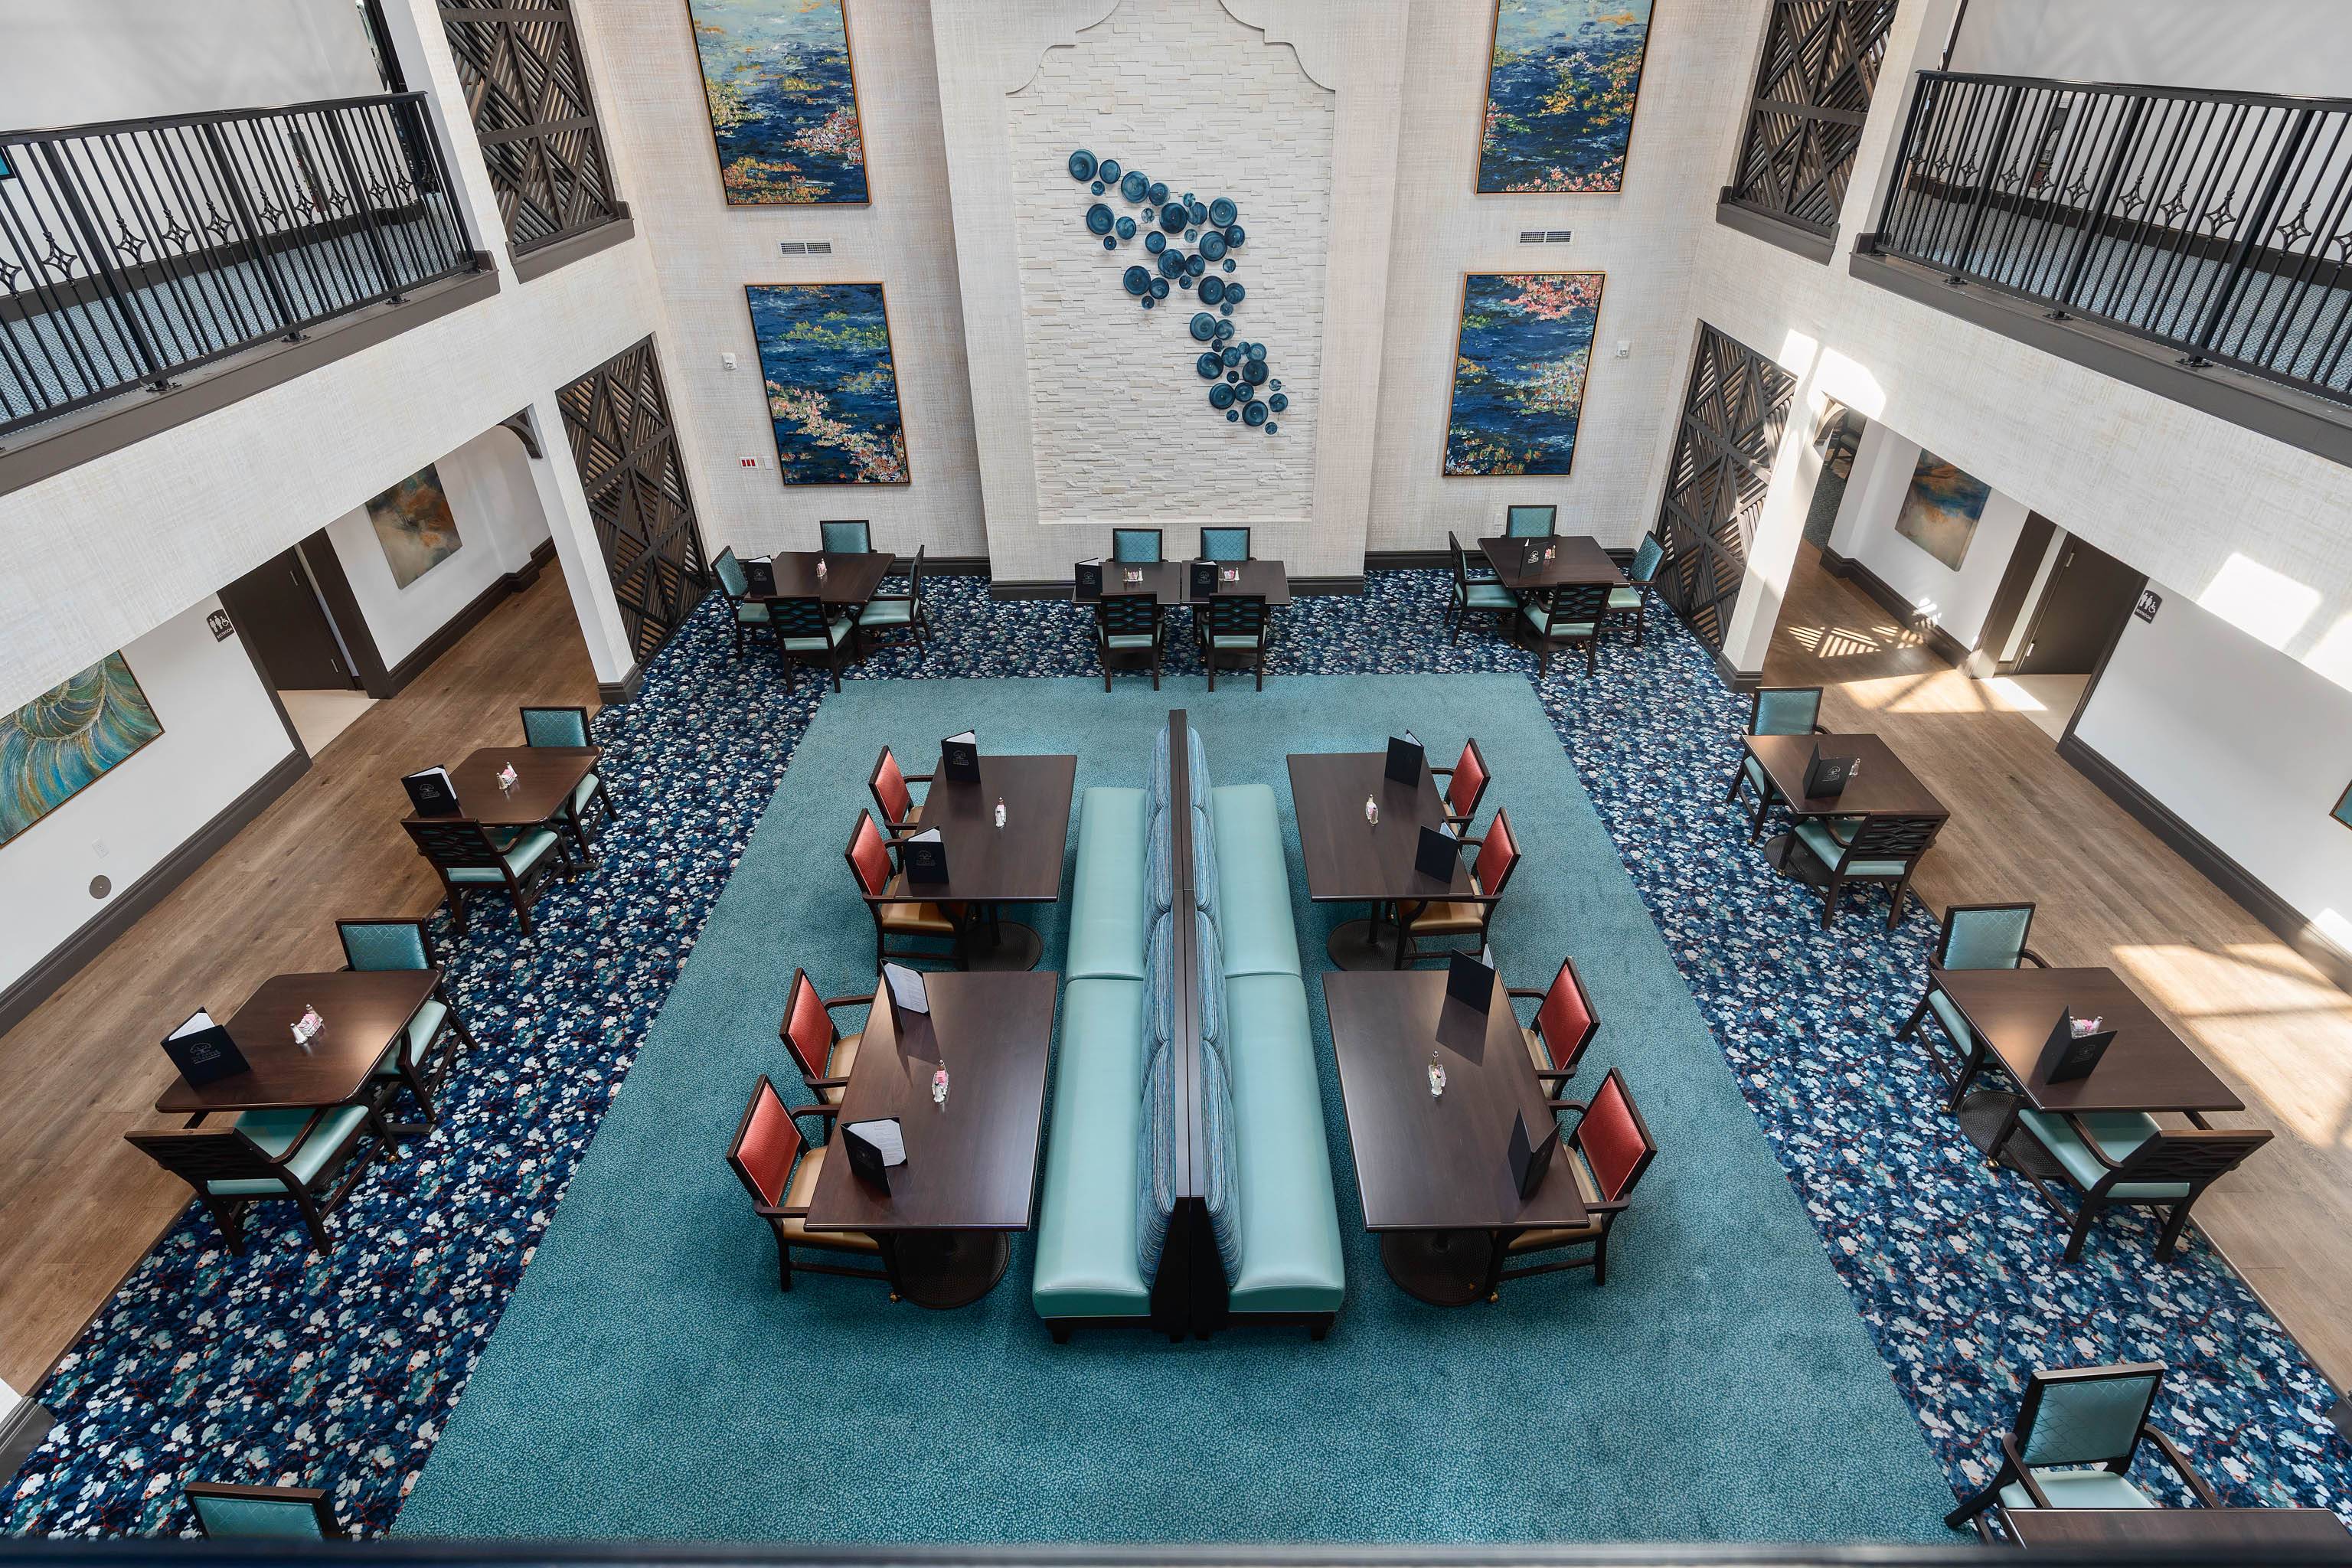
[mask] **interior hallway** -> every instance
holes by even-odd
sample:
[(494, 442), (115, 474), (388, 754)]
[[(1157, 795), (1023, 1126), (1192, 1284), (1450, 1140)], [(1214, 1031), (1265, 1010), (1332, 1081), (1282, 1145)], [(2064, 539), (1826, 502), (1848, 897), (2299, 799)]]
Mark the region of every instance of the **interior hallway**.
[(188, 1187), (121, 1141), (125, 1131), (173, 1124), (151, 1108), (174, 1074), (155, 1043), (164, 1024), (200, 1005), (233, 1008), (271, 974), (340, 968), (343, 962), (332, 922), (338, 915), (423, 915), (439, 903), (440, 886), (398, 824), (409, 810), (399, 776), (436, 761), (456, 761), (478, 745), (520, 743), (520, 705), (597, 705), (596, 686), (559, 564), (549, 563), (530, 588), (502, 604), (404, 691), (361, 712), (291, 788), (66, 985), (0, 1039), (0, 1378), (27, 1393), (187, 1200)]
[(2054, 966), (2106, 965), (2126, 979), (2230, 1082), (2250, 1110), (2215, 1124), (2269, 1126), (2278, 1137), (2198, 1202), (2194, 1216), (2339, 1389), (2352, 1379), (2352, 999), (2061, 759), (2040, 715), (2016, 710), (1936, 655), (1856, 587), (1822, 571), (1816, 549), (1803, 544), (1763, 670), (1766, 684), (1825, 686), (1822, 722), (1832, 730), (1880, 733), (1953, 813), (1914, 886), (1937, 916), (1951, 902), (2035, 901), (2031, 945)]

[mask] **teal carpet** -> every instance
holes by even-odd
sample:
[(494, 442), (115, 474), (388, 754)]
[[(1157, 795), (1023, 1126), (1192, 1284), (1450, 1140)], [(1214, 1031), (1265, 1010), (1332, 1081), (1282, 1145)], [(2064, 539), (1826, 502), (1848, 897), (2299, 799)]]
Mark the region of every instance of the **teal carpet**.
[[(1282, 677), (1263, 693), (1126, 679), (1109, 697), (1089, 679), (853, 683), (823, 704), (397, 1521), (401, 1534), (880, 1542), (1948, 1540), (1938, 1521), (1952, 1494), (1748, 1110), (1528, 683), (1517, 677)], [(805, 964), (828, 995), (871, 986), (871, 931), (841, 856), (879, 744), (924, 767), (940, 736), (973, 725), (989, 752), (1077, 752), (1079, 784), (1136, 784), (1170, 706), (1191, 710), (1217, 783), (1267, 782), (1281, 801), (1300, 947), (1316, 971), (1330, 925), (1363, 911), (1307, 903), (1283, 759), (1291, 751), (1373, 750), (1408, 726), (1446, 757), (1472, 730), (1496, 773), (1484, 812), (1507, 805), (1530, 855), (1508, 893), (1495, 947), (1509, 984), (1542, 984), (1563, 951), (1576, 956), (1603, 1022), (1571, 1097), (1621, 1066), (1663, 1150), (1613, 1239), (1608, 1286), (1580, 1271), (1507, 1285), (1498, 1304), (1448, 1311), (1422, 1306), (1390, 1285), (1360, 1220), (1318, 982), (1308, 981), (1349, 1272), (1349, 1300), (1324, 1344), (1297, 1331), (1240, 1331), (1178, 1346), (1143, 1331), (1088, 1333), (1056, 1348), (1029, 1307), (1026, 1239), (994, 1295), (957, 1313), (891, 1304), (878, 1285), (805, 1275), (780, 1295), (772, 1243), (722, 1157), (756, 1073), (793, 1078), (775, 1032), (793, 967)], [(1066, 905), (1034, 917), (1057, 962)]]

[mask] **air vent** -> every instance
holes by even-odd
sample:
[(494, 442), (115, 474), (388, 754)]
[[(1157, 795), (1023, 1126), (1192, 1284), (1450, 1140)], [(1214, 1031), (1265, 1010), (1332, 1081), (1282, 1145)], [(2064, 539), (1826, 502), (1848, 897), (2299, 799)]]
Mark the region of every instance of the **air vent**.
[(1565, 230), (1546, 231), (1530, 230), (1519, 232), (1519, 243), (1526, 245), (1545, 244), (1569, 244), (1572, 238), (1572, 231)]
[(786, 241), (780, 243), (780, 254), (788, 257), (829, 255), (833, 253), (832, 242), (828, 240)]

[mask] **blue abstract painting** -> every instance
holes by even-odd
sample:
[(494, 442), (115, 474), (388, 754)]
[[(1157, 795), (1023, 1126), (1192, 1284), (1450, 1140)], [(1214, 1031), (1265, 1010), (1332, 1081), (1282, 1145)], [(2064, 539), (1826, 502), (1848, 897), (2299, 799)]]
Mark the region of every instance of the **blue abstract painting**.
[(688, 0), (726, 198), (730, 205), (857, 205), (868, 201), (865, 153), (842, 0)]
[(908, 484), (908, 468), (883, 287), (880, 283), (751, 285), (746, 290), (777, 449), (780, 479), (786, 484)]
[(1465, 282), (1442, 473), (1450, 478), (1568, 474), (1570, 470), (1605, 274), (1594, 273), (1470, 274)]
[(1990, 495), (1990, 487), (1924, 448), (1916, 461), (1914, 476), (1895, 521), (1896, 531), (1952, 571), (1960, 569)]
[(1476, 189), (1483, 194), (1526, 193), (1548, 194), (1612, 193), (1621, 190), (1654, 0), (1497, 0)]
[(0, 720), (0, 844), (5, 844), (163, 732), (163, 727), (122, 655), (117, 651)]

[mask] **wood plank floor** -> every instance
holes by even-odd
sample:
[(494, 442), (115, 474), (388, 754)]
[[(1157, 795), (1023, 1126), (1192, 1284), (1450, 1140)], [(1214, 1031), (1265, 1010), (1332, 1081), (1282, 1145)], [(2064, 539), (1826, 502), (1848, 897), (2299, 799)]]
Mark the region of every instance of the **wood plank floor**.
[(550, 564), (529, 590), (503, 604), (401, 694), (373, 706), (324, 748), (307, 774), (49, 1000), (0, 1038), (0, 1378), (27, 1392), (189, 1197), (188, 1189), (121, 1141), (126, 1130), (177, 1125), (151, 1109), (173, 1072), (154, 1042), (164, 1025), (200, 1005), (232, 1009), (271, 973), (337, 968), (343, 963), (331, 922), (339, 915), (422, 914), (438, 903), (440, 887), (397, 824), (408, 807), (398, 777), (433, 761), (455, 761), (478, 745), (520, 743), (520, 704), (597, 704), (596, 684), (559, 567)]
[(2053, 965), (2106, 965), (2126, 979), (2230, 1082), (2250, 1110), (2215, 1124), (2268, 1127), (2277, 1138), (2199, 1200), (2195, 1218), (2342, 1391), (2352, 1380), (2352, 999), (2057, 756), (2053, 738), (2024, 713), (2000, 710), (1983, 686), (1946, 663), (1853, 585), (1821, 570), (1817, 552), (1804, 545), (1766, 662), (1767, 683), (1826, 686), (1822, 722), (1833, 730), (1879, 733), (1953, 812), (1914, 885), (1930, 906), (2030, 899), (2037, 904), (2032, 943)]

